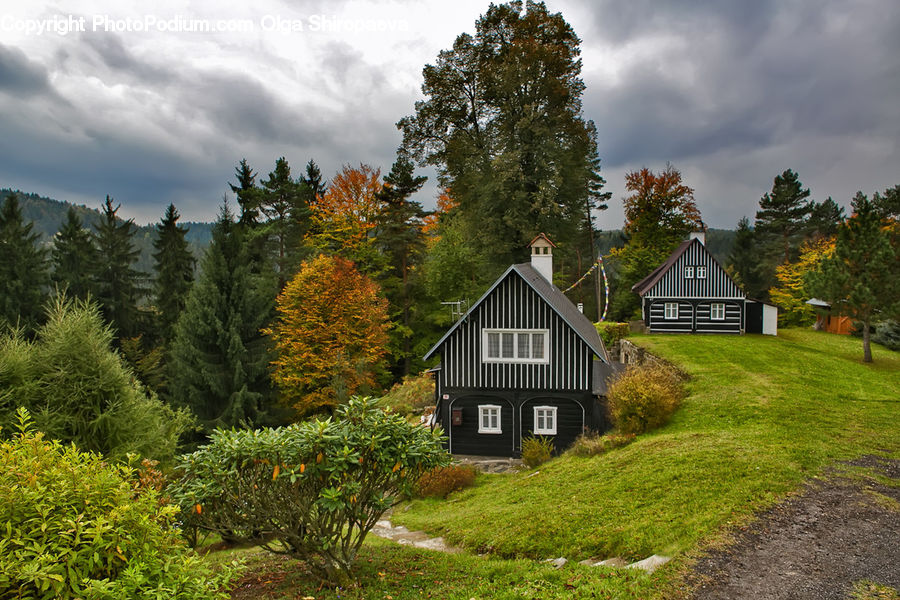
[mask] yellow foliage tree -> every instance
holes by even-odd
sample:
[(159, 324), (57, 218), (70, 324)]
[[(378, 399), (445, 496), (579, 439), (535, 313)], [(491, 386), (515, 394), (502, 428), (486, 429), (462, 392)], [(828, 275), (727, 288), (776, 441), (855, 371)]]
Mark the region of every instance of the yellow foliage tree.
[(288, 283), (277, 299), (277, 318), (272, 327), (263, 331), (273, 339), (278, 355), (272, 363), (273, 379), (280, 390), (283, 401), (295, 409), (299, 416), (331, 411), (339, 403), (360, 391), (365, 393), (375, 385), (375, 373), (386, 355), (388, 322), (387, 303), (381, 296), (378, 284), (357, 270), (352, 262), (341, 257), (323, 255), (304, 263), (298, 272)]
[(813, 239), (805, 243), (801, 247), (799, 259), (793, 263), (784, 263), (776, 268), (776, 275), (777, 285), (770, 290), (770, 296), (773, 302), (780, 308), (779, 315), (780, 325), (786, 326), (811, 324), (815, 319), (814, 309), (806, 302), (810, 297), (805, 288), (804, 282), (806, 274), (816, 269), (818, 265), (823, 259), (832, 255), (834, 251), (835, 241), (833, 237)]

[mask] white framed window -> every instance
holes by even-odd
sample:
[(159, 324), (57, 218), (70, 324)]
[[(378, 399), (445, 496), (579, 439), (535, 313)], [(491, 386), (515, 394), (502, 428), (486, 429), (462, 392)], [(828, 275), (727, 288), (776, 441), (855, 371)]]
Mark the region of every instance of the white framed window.
[(664, 306), (664, 318), (667, 320), (678, 320), (678, 302), (666, 302)]
[(509, 329), (484, 329), (482, 342), (483, 352), (483, 362), (498, 363), (548, 363), (549, 330), (544, 329), (513, 330)]
[(538, 406), (534, 408), (534, 422), (533, 433), (536, 435), (556, 435), (557, 431), (557, 407), (551, 406)]
[(696, 278), (701, 279), (705, 279), (707, 270), (706, 266), (696, 266)]
[(478, 405), (479, 417), (479, 422), (478, 433), (489, 434), (498, 434), (502, 433), (501, 424), (501, 407), (498, 405)]
[(694, 277), (694, 267), (692, 266), (685, 266), (684, 271), (684, 277), (687, 279), (693, 279)]
[(725, 320), (725, 303), (712, 303), (710, 307), (710, 320)]

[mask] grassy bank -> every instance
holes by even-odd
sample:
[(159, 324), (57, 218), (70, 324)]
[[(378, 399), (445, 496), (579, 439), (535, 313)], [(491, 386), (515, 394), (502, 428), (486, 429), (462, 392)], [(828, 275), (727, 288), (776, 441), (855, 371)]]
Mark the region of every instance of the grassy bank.
[[(820, 475), (834, 462), (869, 453), (900, 454), (900, 355), (875, 347), (875, 364), (863, 365), (859, 339), (790, 329), (773, 338), (760, 336), (637, 336), (634, 341), (682, 367), (691, 377), (688, 398), (668, 426), (640, 437), (630, 445), (590, 459), (564, 456), (529, 472), (480, 478), (477, 486), (443, 501), (415, 501), (395, 512), (393, 522), (442, 536), (475, 552), (488, 552), (490, 556), (448, 555), (413, 550), (377, 540), (368, 544), (360, 564), (361, 589), (349, 591), (317, 591), (294, 562), (282, 578), (295, 577), (307, 583), (292, 582), (292, 595), (234, 595), (238, 598), (290, 597), (302, 590), (314, 597), (414, 598), (528, 597), (541, 598), (596, 597), (620, 598), (677, 597), (679, 567), (688, 553), (797, 488), (804, 479)], [(587, 557), (639, 559), (653, 554), (676, 555), (674, 563), (653, 575), (579, 567), (573, 562)], [(559, 571), (533, 560), (560, 556), (574, 561)], [(263, 573), (278, 571), (274, 559), (253, 555)]]

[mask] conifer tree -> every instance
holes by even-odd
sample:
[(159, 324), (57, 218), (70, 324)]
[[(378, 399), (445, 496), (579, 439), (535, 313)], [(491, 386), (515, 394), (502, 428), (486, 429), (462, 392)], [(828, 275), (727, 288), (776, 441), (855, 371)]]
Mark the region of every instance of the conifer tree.
[(265, 340), (259, 332), (272, 313), (273, 290), (262, 289), (263, 281), (252, 275), (246, 250), (243, 244), (243, 229), (236, 224), (226, 204), (213, 230), (213, 238), (202, 261), (200, 274), (190, 290), (185, 308), (176, 325), (169, 361), (170, 387), (175, 402), (191, 408), (208, 432), (217, 427), (229, 427), (244, 424), (267, 424), (267, 402), (270, 392), (267, 374), (268, 357)]
[(415, 291), (421, 288), (412, 276), (413, 270), (421, 261), (425, 249), (424, 220), (426, 214), (419, 202), (411, 200), (411, 196), (423, 186), (428, 177), (414, 175), (413, 162), (402, 155), (397, 158), (390, 171), (383, 179), (384, 185), (378, 194), (382, 209), (376, 220), (375, 237), (377, 247), (386, 258), (386, 268), (379, 278), (383, 291), (389, 302), (390, 317), (394, 325), (390, 331), (391, 347), (395, 364), (395, 375), (408, 375), (411, 371), (413, 356), (413, 340), (416, 331), (422, 329), (414, 322)]
[(292, 178), (290, 166), (285, 158), (281, 157), (276, 162), (275, 168), (261, 184), (261, 210), (267, 219), (266, 230), (269, 239), (273, 246), (273, 260), (279, 281), (279, 289), (284, 286), (302, 257), (302, 240), (309, 227), (310, 215), (306, 186), (303, 180), (296, 181)]
[(754, 227), (763, 260), (761, 266), (762, 287), (767, 290), (775, 284), (775, 269), (779, 264), (788, 263), (796, 259), (799, 252), (799, 247), (808, 228), (807, 221), (814, 204), (806, 200), (810, 194), (809, 188), (803, 188), (796, 173), (789, 169), (774, 178), (772, 191), (763, 195), (760, 200)]
[(839, 227), (833, 255), (819, 262), (819, 268), (807, 277), (807, 286), (813, 295), (830, 303), (834, 309), (861, 322), (863, 327), (863, 362), (872, 362), (870, 342), (872, 324), (878, 316), (896, 317), (900, 309), (900, 279), (897, 274), (900, 263), (900, 250), (891, 244), (886, 221), (880, 217), (878, 207), (859, 191), (852, 203), (854, 214)]
[(155, 304), (158, 312), (159, 334), (166, 345), (171, 341), (173, 328), (184, 308), (189, 290), (193, 280), (194, 260), (185, 237), (189, 229), (177, 224), (179, 215), (174, 205), (170, 204), (167, 208), (164, 216), (160, 223), (156, 225), (157, 237), (153, 243), (155, 251), (153, 255), (155, 276), (154, 288), (155, 296)]
[(0, 211), (0, 321), (6, 320), (11, 325), (19, 324), (30, 330), (36, 327), (41, 320), (42, 306), (47, 291), (48, 275), (46, 252), (38, 243), (39, 235), (33, 231), (33, 224), (24, 222), (17, 195), (13, 193), (7, 197)]
[(727, 269), (749, 298), (759, 299), (765, 295), (765, 291), (761, 286), (761, 280), (759, 272), (759, 253), (754, 232), (750, 225), (749, 220), (745, 215), (739, 221), (732, 249), (727, 262)]
[(97, 264), (97, 253), (91, 233), (85, 227), (73, 207), (69, 207), (67, 214), (67, 218), (55, 236), (52, 251), (52, 258), (53, 270), (52, 278), (59, 288), (65, 288), (68, 297), (73, 298), (84, 299), (93, 294), (94, 282), (94, 270)]
[(140, 251), (134, 247), (133, 240), (136, 228), (132, 220), (120, 221), (116, 215), (121, 205), (113, 206), (113, 200), (107, 195), (99, 222), (95, 227), (94, 241), (98, 252), (95, 287), (97, 300), (105, 319), (117, 330), (117, 337), (133, 337), (138, 333), (139, 325), (138, 301), (143, 293), (141, 282), (144, 276), (132, 267), (138, 259)]
[(235, 193), (240, 209), (239, 223), (244, 226), (251, 226), (257, 224), (260, 218), (260, 204), (259, 189), (256, 183), (257, 174), (252, 169), (244, 157), (235, 169), (235, 176), (237, 180), (237, 185), (229, 183), (230, 190)]
[(839, 206), (830, 196), (820, 203), (812, 205), (808, 221), (807, 220), (808, 233), (812, 236), (817, 238), (826, 237), (831, 237), (835, 235), (839, 226), (843, 221), (845, 217), (843, 207)]
[(304, 179), (309, 195), (309, 204), (313, 205), (326, 193), (327, 189), (326, 183), (322, 176), (319, 167), (312, 158), (306, 165), (306, 175)]

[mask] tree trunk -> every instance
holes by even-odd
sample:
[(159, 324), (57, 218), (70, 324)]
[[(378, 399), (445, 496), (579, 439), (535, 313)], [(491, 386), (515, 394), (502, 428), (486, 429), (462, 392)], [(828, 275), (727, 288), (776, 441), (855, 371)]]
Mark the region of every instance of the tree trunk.
[(863, 345), (864, 357), (863, 361), (866, 363), (870, 363), (873, 362), (870, 343), (870, 324), (868, 319), (863, 321)]

